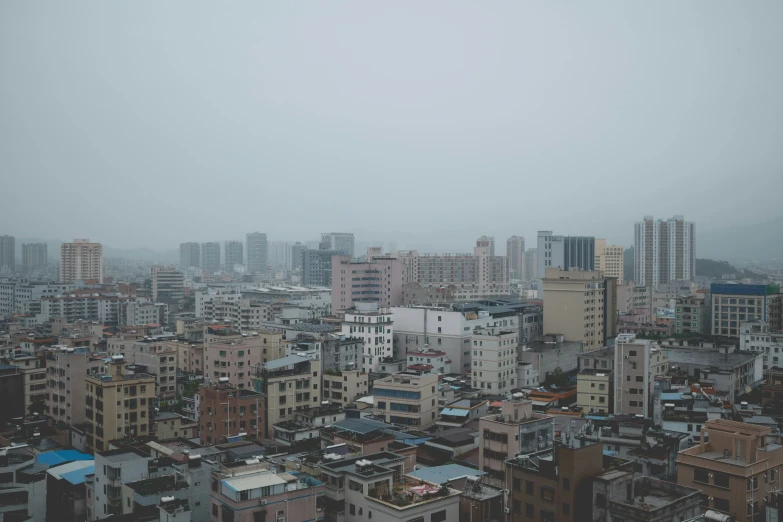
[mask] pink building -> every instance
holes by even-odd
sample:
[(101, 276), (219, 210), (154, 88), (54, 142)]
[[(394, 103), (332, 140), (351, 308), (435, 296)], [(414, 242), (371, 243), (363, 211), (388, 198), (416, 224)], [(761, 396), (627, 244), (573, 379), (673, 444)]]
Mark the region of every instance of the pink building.
[(215, 342), (204, 345), (204, 374), (205, 380), (214, 383), (221, 382), (219, 378), (227, 378), (230, 385), (240, 389), (253, 389), (252, 383), (254, 370), (260, 362), (261, 344), (259, 337), (244, 337), (237, 339), (231, 339), (224, 342)]
[(355, 301), (370, 302), (375, 302), (381, 307), (401, 306), (403, 302), (403, 289), (402, 265), (398, 258), (389, 256), (377, 256), (369, 258), (366, 262), (352, 261), (349, 256), (342, 256), (334, 255), (332, 259), (332, 313), (352, 308)]
[(180, 341), (177, 347), (178, 351), (178, 368), (182, 371), (197, 374), (203, 374), (204, 370), (204, 344), (201, 342), (185, 341)]

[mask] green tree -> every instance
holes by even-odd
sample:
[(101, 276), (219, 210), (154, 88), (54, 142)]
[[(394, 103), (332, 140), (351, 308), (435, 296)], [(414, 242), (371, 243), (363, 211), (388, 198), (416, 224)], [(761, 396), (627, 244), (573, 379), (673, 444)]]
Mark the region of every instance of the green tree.
[(551, 374), (547, 375), (545, 381), (545, 385), (549, 386), (553, 385), (560, 386), (566, 386), (569, 382), (569, 377), (564, 373), (560, 367), (556, 367)]

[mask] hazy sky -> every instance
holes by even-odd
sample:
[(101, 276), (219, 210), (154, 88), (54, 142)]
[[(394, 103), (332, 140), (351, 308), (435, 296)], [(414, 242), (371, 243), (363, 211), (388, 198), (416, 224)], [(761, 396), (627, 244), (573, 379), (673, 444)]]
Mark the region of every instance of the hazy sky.
[(536, 230), (603, 236), (623, 245), (632, 242), (633, 222), (648, 213), (660, 218), (683, 213), (703, 231), (763, 221), (779, 214), (783, 172), (783, 4), (780, 0), (631, 2), (370, 2), (32, 1), (0, 1), (0, 234), (51, 239), (86, 237), (119, 247), (174, 248), (179, 241), (242, 238), (247, 231), (266, 231), (271, 239), (310, 240), (323, 231), (365, 229), (377, 238), (424, 238), (436, 246), (464, 236), (467, 251), (478, 234), (534, 236)]

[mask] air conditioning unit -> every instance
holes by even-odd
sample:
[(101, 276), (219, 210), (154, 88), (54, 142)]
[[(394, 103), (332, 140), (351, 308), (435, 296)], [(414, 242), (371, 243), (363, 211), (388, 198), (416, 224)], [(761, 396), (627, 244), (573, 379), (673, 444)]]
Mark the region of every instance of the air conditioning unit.
[(503, 509), (505, 514), (509, 514), (511, 513), (511, 509), (507, 507)]
[(268, 500), (266, 499), (260, 499), (259, 504), (263, 506), (263, 505), (267, 505)]
[(504, 489), (502, 492), (503, 494), (507, 495), (511, 492), (507, 489)]

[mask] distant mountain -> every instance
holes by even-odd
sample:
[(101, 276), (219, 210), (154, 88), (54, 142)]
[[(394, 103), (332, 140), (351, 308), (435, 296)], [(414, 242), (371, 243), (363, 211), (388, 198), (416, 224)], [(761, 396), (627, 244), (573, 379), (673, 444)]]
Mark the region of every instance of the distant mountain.
[(718, 259), (725, 259), (732, 262), (745, 263), (754, 261), (773, 264), (783, 264), (783, 215), (769, 221), (754, 225), (732, 227), (725, 230), (699, 233), (697, 224), (696, 248), (697, 254), (700, 258)]

